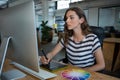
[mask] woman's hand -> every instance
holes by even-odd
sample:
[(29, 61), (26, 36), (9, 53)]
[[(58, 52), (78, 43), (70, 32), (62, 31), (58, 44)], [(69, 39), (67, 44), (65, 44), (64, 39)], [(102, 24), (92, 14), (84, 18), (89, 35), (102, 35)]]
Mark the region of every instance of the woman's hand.
[(52, 56), (49, 52), (49, 54), (47, 54), (47, 58), (46, 60), (45, 56), (41, 56), (40, 59), (40, 60), (42, 63), (43, 64), (48, 64), (52, 58)]
[(52, 51), (47, 54), (47, 57), (48, 59), (45, 58), (45, 56), (41, 56), (40, 60), (42, 63), (43, 64), (48, 64), (53, 57), (63, 48), (61, 45), (61, 43), (58, 43)]

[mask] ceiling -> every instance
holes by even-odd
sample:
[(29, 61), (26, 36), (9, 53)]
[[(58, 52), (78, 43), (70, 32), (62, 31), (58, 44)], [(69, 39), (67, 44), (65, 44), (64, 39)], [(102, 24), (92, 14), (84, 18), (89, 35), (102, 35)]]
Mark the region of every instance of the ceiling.
[[(0, 9), (4, 9), (5, 8), (10, 6), (8, 4), (19, 0), (0, 0)], [(38, 14), (41, 14), (42, 12), (42, 0), (34, 0), (35, 4), (35, 9)], [(56, 5), (55, 1), (67, 1), (65, 0), (47, 0), (49, 1), (48, 4), (49, 2), (48, 8), (49, 6), (49, 12), (51, 12), (55, 11)], [(82, 1), (80, 0), (69, 0), (72, 1)], [(45, 0), (43, 0), (43, 1), (44, 1)]]
[[(0, 7), (4, 5), (8, 2), (10, 3), (16, 1), (18, 0), (0, 0)], [(35, 4), (37, 4), (41, 3), (42, 0), (34, 0), (35, 2)], [(67, 1), (65, 0), (47, 0), (49, 1), (53, 1), (51, 2), (56, 1)], [(74, 1), (82, 1), (80, 0), (69, 0), (73, 2)]]
[[(11, 3), (16, 1), (18, 0), (0, 0), (0, 8), (5, 8), (7, 4), (7, 3)], [(42, 2), (42, 0), (34, 0), (35, 4), (41, 4)], [(60, 1), (58, 0), (47, 0), (51, 2), (56, 1)]]

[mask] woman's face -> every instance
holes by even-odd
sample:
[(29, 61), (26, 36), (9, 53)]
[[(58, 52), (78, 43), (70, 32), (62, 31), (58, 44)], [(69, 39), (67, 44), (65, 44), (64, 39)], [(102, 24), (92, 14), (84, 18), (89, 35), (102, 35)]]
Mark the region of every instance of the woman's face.
[(80, 27), (81, 23), (81, 18), (79, 18), (75, 11), (70, 10), (70, 11), (67, 12), (66, 17), (67, 19), (66, 20), (67, 28), (70, 30)]

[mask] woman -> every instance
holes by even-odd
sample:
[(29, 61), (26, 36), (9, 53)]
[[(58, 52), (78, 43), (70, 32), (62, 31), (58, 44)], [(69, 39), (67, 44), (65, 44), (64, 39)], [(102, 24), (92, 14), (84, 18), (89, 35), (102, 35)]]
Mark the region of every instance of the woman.
[(105, 65), (103, 56), (100, 43), (97, 36), (96, 35), (91, 33), (90, 29), (83, 11), (80, 8), (76, 7), (71, 7), (73, 8), (69, 8), (66, 12), (64, 16), (65, 26), (64, 24), (64, 29), (65, 37), (59, 41), (59, 42), (51, 52), (47, 54), (48, 60), (44, 59), (46, 58), (42, 56), (41, 59), (42, 63), (44, 64), (48, 64), (49, 61), (64, 47), (66, 48), (67, 56), (69, 64), (83, 68), (93, 71), (99, 71), (103, 69), (104, 69)]

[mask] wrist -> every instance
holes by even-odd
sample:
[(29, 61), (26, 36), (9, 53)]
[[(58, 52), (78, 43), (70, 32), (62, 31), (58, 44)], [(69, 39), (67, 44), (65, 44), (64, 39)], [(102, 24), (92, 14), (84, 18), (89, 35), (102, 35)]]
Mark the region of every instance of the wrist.
[(53, 58), (53, 57), (52, 53), (48, 53), (47, 56), (50, 60)]

